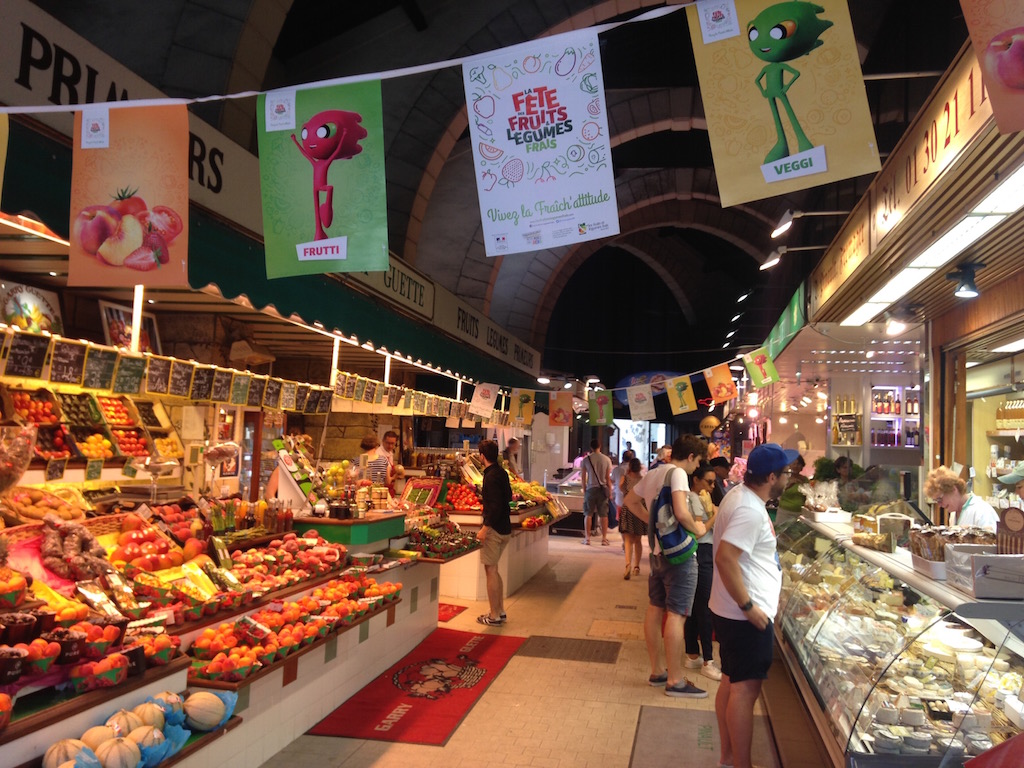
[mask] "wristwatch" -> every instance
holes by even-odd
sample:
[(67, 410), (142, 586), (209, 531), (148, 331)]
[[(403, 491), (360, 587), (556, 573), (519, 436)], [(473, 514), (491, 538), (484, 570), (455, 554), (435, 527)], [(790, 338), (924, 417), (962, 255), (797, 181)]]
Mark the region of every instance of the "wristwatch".
[(752, 599), (748, 599), (748, 601), (742, 605), (739, 605), (739, 609), (744, 613), (750, 611), (754, 606)]

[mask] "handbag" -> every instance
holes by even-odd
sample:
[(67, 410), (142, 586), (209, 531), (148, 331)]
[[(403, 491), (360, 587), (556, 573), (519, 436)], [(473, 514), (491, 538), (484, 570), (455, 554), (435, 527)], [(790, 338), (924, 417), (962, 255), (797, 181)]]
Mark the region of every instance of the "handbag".
[[(672, 565), (679, 565), (686, 562), (697, 552), (697, 540), (678, 523), (674, 515), (671, 484), (672, 473), (678, 468), (674, 467), (666, 473), (664, 482), (649, 511), (648, 535), (652, 553), (654, 549), (655, 536), (661, 548), (662, 558)], [(654, 565), (652, 560), (652, 571), (654, 571)]]

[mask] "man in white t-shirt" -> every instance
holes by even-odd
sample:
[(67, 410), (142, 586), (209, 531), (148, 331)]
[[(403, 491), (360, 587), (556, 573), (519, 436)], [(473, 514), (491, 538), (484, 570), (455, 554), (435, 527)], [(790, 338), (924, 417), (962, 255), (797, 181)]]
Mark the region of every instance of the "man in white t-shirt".
[[(666, 563), (659, 573), (651, 572), (648, 583), (649, 604), (644, 622), (645, 638), (651, 666), (649, 684), (653, 686), (665, 685), (665, 695), (686, 698), (707, 698), (707, 692), (693, 685), (682, 673), (684, 620), (691, 610), (697, 585), (698, 570), (696, 557), (690, 557), (686, 562), (675, 565)], [(689, 485), (687, 473), (695, 470), (706, 455), (708, 445), (695, 435), (684, 435), (674, 442), (669, 460), (648, 472), (625, 497), (622, 505), (650, 526), (649, 512), (668, 477), (671, 485), (674, 516), (678, 523), (695, 537), (703, 536), (707, 530), (701, 522), (694, 519), (689, 508)], [(663, 637), (667, 672), (659, 663)]]
[(754, 706), (773, 659), (773, 637), (772, 620), (777, 611), (782, 579), (774, 528), (766, 510), (766, 500), (782, 494), (791, 473), (789, 466), (800, 454), (795, 450), (785, 450), (774, 442), (755, 446), (748, 456), (743, 484), (733, 488), (724, 497), (715, 522), (713, 538), (714, 564), (713, 582), (709, 605), (720, 650), (722, 676), (715, 703), (721, 743), (720, 765), (750, 768)]

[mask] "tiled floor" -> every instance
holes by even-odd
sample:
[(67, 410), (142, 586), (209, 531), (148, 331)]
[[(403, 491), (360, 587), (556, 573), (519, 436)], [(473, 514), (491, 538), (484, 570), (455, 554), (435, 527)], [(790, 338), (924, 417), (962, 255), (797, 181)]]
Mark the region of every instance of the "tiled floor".
[[(541, 635), (621, 641), (622, 647), (616, 664), (564, 661), (514, 656), (443, 747), (435, 747), (327, 737), (302, 736), (265, 763), (261, 768), (294, 768), (298, 766), (365, 768), (407, 767), (434, 764), (450, 768), (491, 765), (566, 768), (628, 768), (640, 705), (713, 710), (717, 684), (698, 674), (690, 679), (710, 693), (706, 700), (680, 700), (665, 696), (662, 689), (647, 685), (648, 664), (641, 623), (647, 603), (646, 561), (641, 576), (623, 580), (624, 561), (617, 533), (611, 533), (612, 546), (582, 546), (579, 538), (551, 536), (548, 565), (505, 603), (510, 622), (501, 629), (483, 629), (475, 619), (487, 606), (477, 602), (443, 627), (473, 631), (500, 632), (520, 636)], [(758, 764), (774, 765), (773, 756), (754, 756)]]

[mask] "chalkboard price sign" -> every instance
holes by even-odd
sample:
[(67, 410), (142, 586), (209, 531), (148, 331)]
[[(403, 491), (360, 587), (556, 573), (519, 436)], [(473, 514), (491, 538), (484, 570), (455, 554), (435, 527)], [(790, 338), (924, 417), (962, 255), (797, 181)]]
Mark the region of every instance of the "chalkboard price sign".
[(136, 395), (140, 393), (147, 366), (147, 360), (143, 357), (131, 357), (120, 354), (111, 391), (117, 394), (125, 394)]
[(276, 409), (280, 407), (283, 381), (277, 379), (269, 379), (266, 385), (263, 402), (263, 407), (271, 409)]
[(310, 388), (303, 408), (303, 412), (309, 414), (313, 414), (317, 412), (319, 402), (320, 392), (317, 388)]
[(299, 411), (304, 411), (307, 398), (310, 392), (309, 385), (297, 385), (294, 406), (294, 410)]
[(230, 399), (231, 405), (246, 405), (251, 376), (247, 374), (235, 374), (232, 380)]
[(48, 461), (45, 471), (45, 478), (47, 482), (55, 482), (61, 480), (65, 473), (67, 462), (66, 458), (60, 459), (52, 459)]
[(215, 368), (195, 366), (192, 376), (191, 386), (188, 397), (193, 400), (199, 401), (210, 400), (213, 388)]
[(104, 462), (103, 459), (89, 459), (87, 462), (85, 472), (85, 480), (98, 480), (101, 476)]
[(264, 393), (267, 385), (267, 378), (258, 376), (252, 378), (249, 385), (247, 399), (247, 405), (251, 407), (261, 407), (263, 402)]
[(169, 384), (171, 369), (171, 360), (166, 358), (158, 357), (150, 357), (147, 371), (146, 382), (146, 392), (153, 394), (167, 394)]
[(8, 351), (4, 375), (34, 378), (41, 378), (43, 367), (51, 342), (51, 337), (26, 333), (14, 333)]
[(353, 392), (353, 400), (362, 401), (367, 384), (367, 380), (357, 376), (357, 380)]
[(367, 380), (364, 388), (362, 400), (364, 402), (371, 403), (375, 400), (377, 388), (377, 381)]
[(296, 406), (297, 388), (297, 384), (293, 382), (282, 382), (281, 389), (281, 396), (280, 407), (284, 410), (295, 410)]
[(175, 397), (188, 398), (195, 368), (194, 364), (173, 360), (168, 388), (168, 394)]
[(225, 403), (229, 402), (231, 395), (232, 372), (229, 370), (217, 369), (214, 375), (211, 396), (212, 401), (217, 402)]
[(118, 358), (118, 352), (91, 347), (87, 350), (82, 387), (90, 389), (110, 389), (111, 387)]
[(49, 377), (50, 382), (80, 385), (83, 377), (86, 353), (88, 348), (85, 344), (54, 339), (51, 354), (51, 361)]
[(333, 390), (329, 388), (321, 390), (316, 412), (320, 414), (325, 414), (329, 413), (333, 397)]

